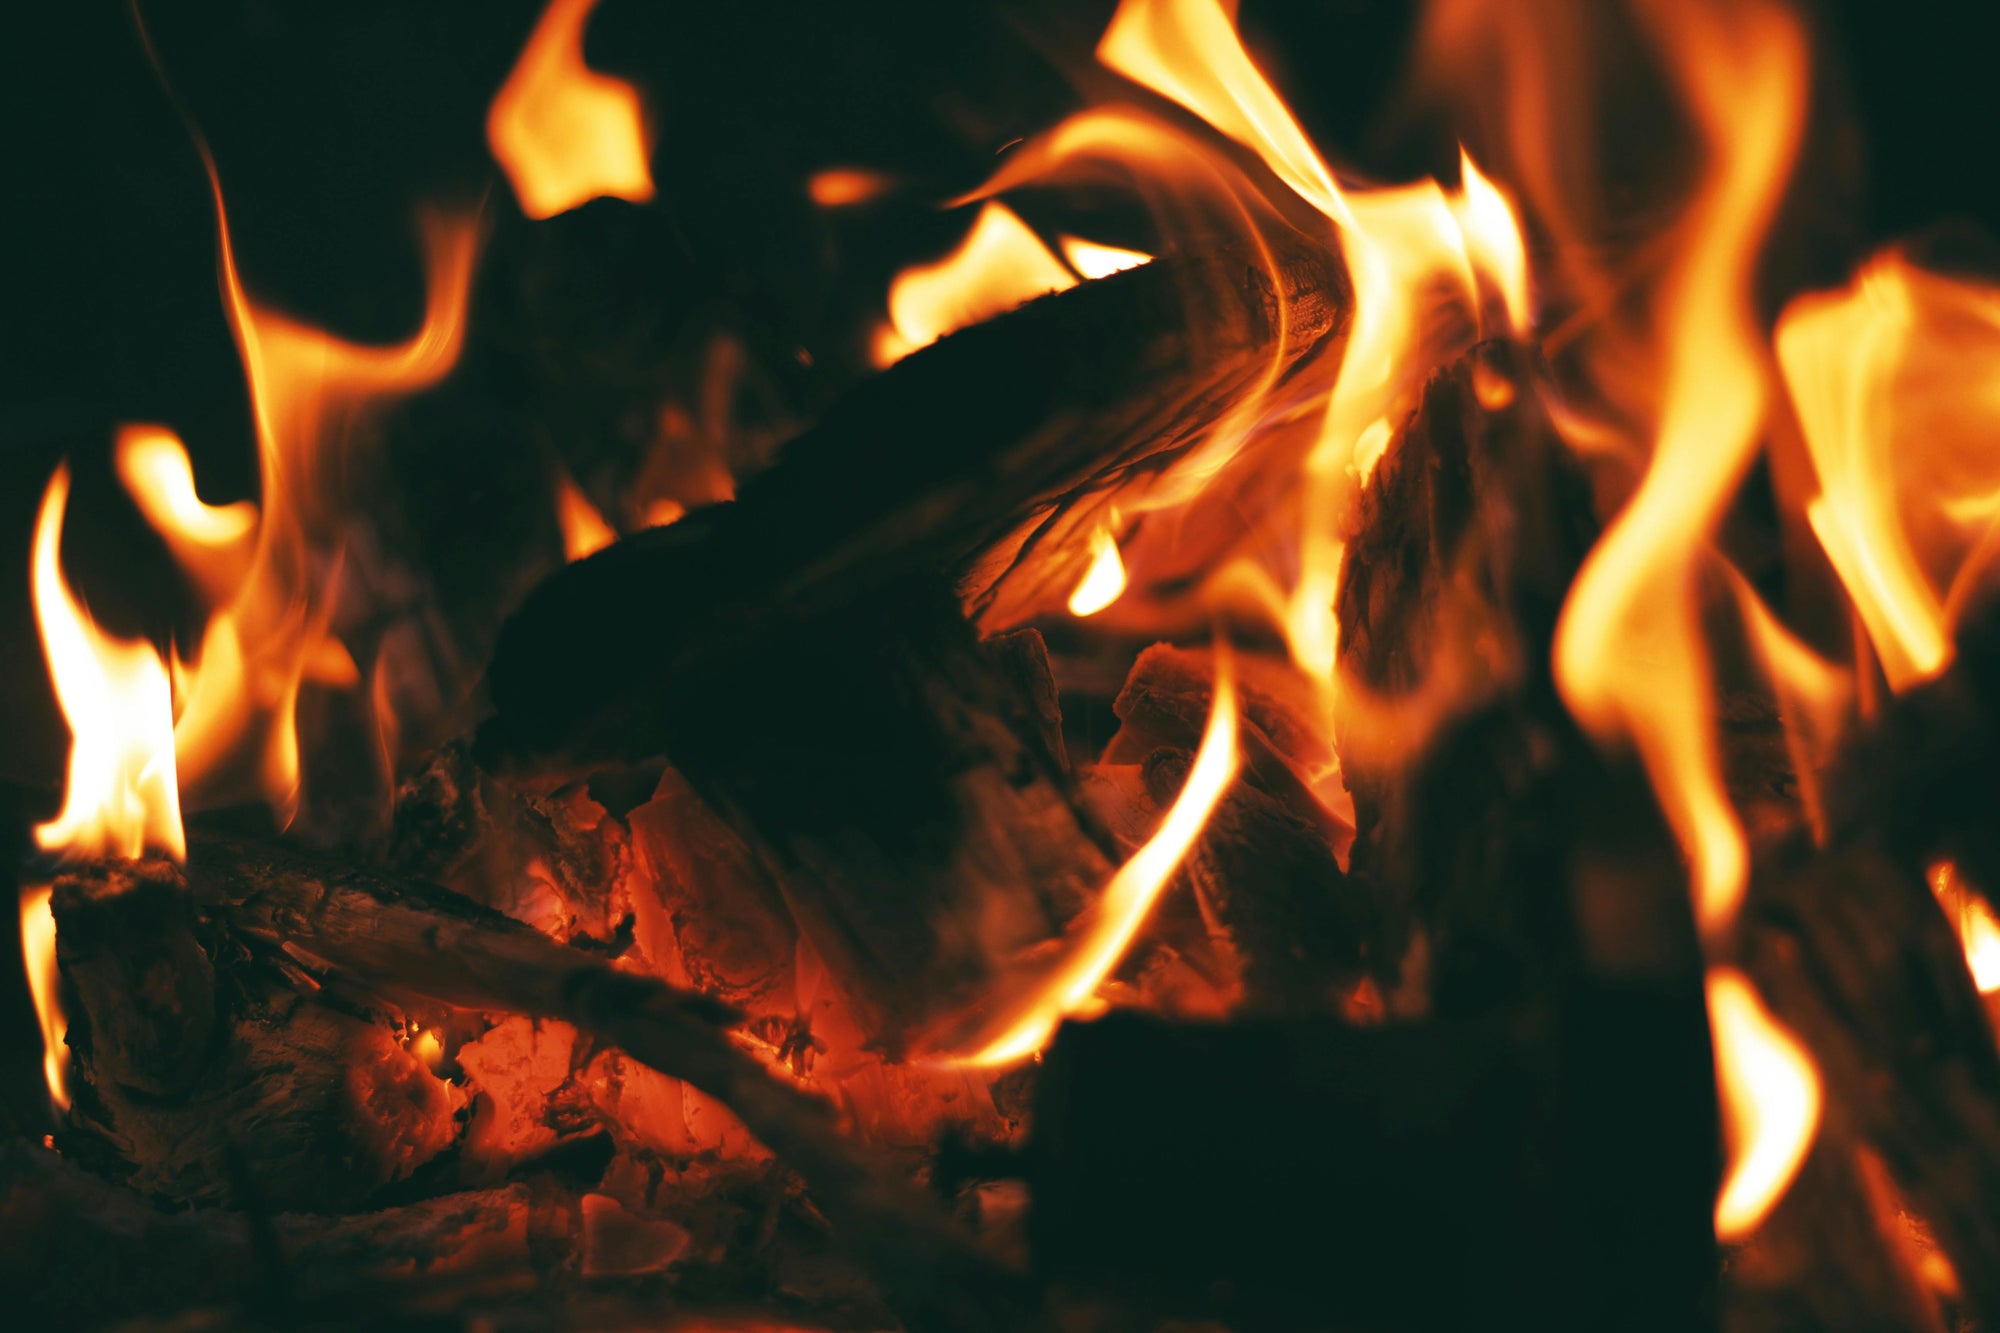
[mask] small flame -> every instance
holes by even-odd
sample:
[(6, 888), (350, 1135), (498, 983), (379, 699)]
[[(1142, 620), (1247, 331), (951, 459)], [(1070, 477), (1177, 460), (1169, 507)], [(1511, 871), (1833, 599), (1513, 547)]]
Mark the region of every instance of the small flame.
[(1708, 972), (1706, 987), (1730, 1163), (1715, 1206), (1715, 1227), (1718, 1238), (1729, 1242), (1748, 1236), (1779, 1201), (1805, 1159), (1815, 1137), (1822, 1108), (1822, 1089), (1817, 1069), (1797, 1039), (1771, 1016), (1746, 976), (1731, 968), (1717, 966)]
[(2000, 921), (1984, 899), (1961, 882), (1954, 863), (1942, 862), (1930, 868), (1929, 881), (1959, 937), (1973, 981), (1980, 994), (2000, 993)]
[(816, 205), (826, 208), (851, 207), (870, 202), (892, 191), (896, 184), (894, 179), (884, 173), (853, 168), (829, 168), (812, 174), (808, 181), (808, 195)]
[(1154, 256), (1142, 252), (1066, 236), (1057, 237), (1063, 256), (1084, 280), (1094, 280), (1151, 263)]
[(20, 925), (26, 975), (44, 1042), (44, 1071), (52, 1102), (59, 1113), (67, 1111), (71, 1103), (66, 1079), (69, 1059), (66, 1043), (66, 1020), (58, 995), (59, 977), (56, 958), (56, 927), (51, 908), (52, 888), (44, 885), (28, 888), (20, 899)]
[(1091, 538), (1092, 558), (1090, 566), (1070, 597), (1068, 607), (1072, 614), (1082, 618), (1092, 615), (1111, 605), (1125, 590), (1127, 579), (1116, 540), (1107, 529), (1095, 530)]
[(1226, 654), (1218, 654), (1212, 710), (1185, 784), (1155, 834), (1118, 870), (1104, 891), (1080, 940), (1003, 1027), (1000, 1034), (968, 1055), (949, 1060), (952, 1064), (985, 1067), (1012, 1064), (1041, 1050), (1064, 1017), (1089, 1010), (1098, 987), (1119, 962), (1235, 776), (1239, 763), (1236, 736), (1237, 704), (1231, 664)]
[(949, 254), (934, 263), (907, 268), (892, 281), (888, 300), (891, 326), (879, 334), (875, 350), (878, 365), (884, 366), (954, 331), (991, 318), (1040, 295), (1077, 286), (1077, 280), (1014, 212), (995, 200), (983, 204), (963, 242)]
[(149, 849), (164, 850), (178, 859), (186, 855), (176, 772), (171, 686), (164, 660), (152, 643), (114, 639), (101, 631), (78, 602), (60, 570), (59, 549), (70, 482), (66, 464), (52, 476), (40, 509), (33, 545), (32, 593), (37, 625), (58, 702), (72, 735), (63, 808), (53, 820), (34, 829), (37, 844), (45, 850), (78, 857), (139, 856)]
[(563, 538), (566, 561), (578, 561), (616, 542), (617, 534), (569, 475), (559, 472), (557, 479), (557, 515)]
[(129, 426), (120, 430), (116, 444), (116, 465), (121, 479), (151, 524), (171, 540), (180, 540), (204, 548), (226, 548), (249, 536), (257, 525), (256, 505), (245, 501), (211, 507), (198, 497), (187, 448), (172, 431), (152, 426)]
[(597, 0), (550, 0), (507, 80), (493, 99), (487, 118), (488, 146), (508, 177), (524, 214), (538, 221), (564, 212), (598, 197), (616, 197), (640, 204), (656, 193), (648, 162), (642, 103), (638, 91), (626, 82), (591, 71), (583, 60), (583, 32)]
[(1951, 623), (1960, 597), (1985, 570), (2000, 513), (2000, 475), (1990, 443), (2000, 424), (2000, 398), (1993, 389), (1995, 367), (2000, 364), (2000, 288), (1927, 272), (1896, 252), (1872, 258), (1845, 291), (1801, 297), (1786, 307), (1777, 329), (1777, 352), (1821, 490), (1807, 505), (1807, 517), (1855, 606), (1891, 687), (1901, 691), (1940, 672), (1952, 658)]
[(1691, 4), (1660, 13), (1661, 44), (1704, 137), (1711, 165), (1684, 222), (1683, 257), (1663, 282), (1657, 313), (1662, 388), (1652, 458), (1638, 489), (1585, 562), (1563, 610), (1555, 644), (1556, 679), (1573, 714), (1601, 743), (1625, 739), (1635, 744), (1692, 866), (1697, 919), (1707, 935), (1732, 922), (1744, 890), (1748, 860), (1743, 831), (1724, 791), (1710, 709), (1712, 686), (1702, 635), (1697, 575), (1704, 548), (1756, 452), (1766, 406), (1765, 354), (1751, 298), (1755, 261), (1790, 169), (1805, 98), (1805, 42), (1792, 16), (1760, 3), (1739, 8)]

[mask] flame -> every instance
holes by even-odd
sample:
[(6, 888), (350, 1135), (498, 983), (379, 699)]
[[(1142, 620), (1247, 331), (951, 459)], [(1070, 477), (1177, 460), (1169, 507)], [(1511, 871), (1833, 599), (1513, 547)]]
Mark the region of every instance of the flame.
[(567, 473), (559, 472), (557, 476), (557, 515), (563, 538), (566, 561), (573, 562), (580, 560), (616, 542), (617, 534)]
[(1931, 867), (1928, 877), (1932, 888), (1951, 921), (1960, 940), (1973, 981), (1980, 994), (2000, 993), (2000, 920), (1982, 897), (1963, 884), (1953, 863), (1941, 862)]
[(52, 888), (44, 885), (27, 888), (20, 899), (20, 927), (26, 975), (44, 1042), (44, 1071), (52, 1102), (59, 1113), (67, 1111), (71, 1103), (66, 1079), (69, 1059), (66, 1043), (66, 1021), (58, 994), (59, 977), (56, 959), (56, 927), (51, 908)]
[(197, 495), (191, 464), (185, 445), (168, 429), (150, 426), (128, 426), (120, 430), (115, 446), (117, 471), (142, 511), (155, 528), (168, 537), (204, 549), (228, 548), (254, 532), (257, 520), (256, 505), (245, 500), (222, 506), (208, 506)]
[(850, 207), (870, 202), (892, 191), (896, 185), (895, 179), (884, 173), (852, 168), (829, 168), (813, 174), (808, 181), (808, 195), (817, 206), (828, 208)]
[(2000, 288), (1928, 272), (1893, 250), (1873, 258), (1844, 291), (1801, 297), (1789, 304), (1777, 325), (1776, 350), (1821, 491), (1806, 504), (1807, 518), (1858, 612), (1891, 687), (1901, 691), (1938, 673), (1952, 660), (1951, 623), (1960, 597), (1984, 571), (2000, 510), (2000, 474), (1990, 444), (2000, 419), (1995, 371), (2000, 365)]
[[(351, 688), (360, 674), (347, 650), (328, 634), (333, 580), (322, 559), (334, 466), (349, 428), (372, 407), (436, 383), (453, 367), (462, 347), (478, 226), (471, 215), (426, 214), (422, 219), (428, 302), (421, 328), (400, 345), (372, 346), (349, 343), (251, 300), (240, 281), (220, 182), (204, 144), (197, 141), (209, 178), (219, 231), (219, 266), (225, 307), (249, 383), (259, 460), (261, 513), (248, 554), (231, 562), (228, 592), (217, 594), (196, 656), (183, 666), (183, 702), (174, 735), (184, 791), (210, 803), (241, 799), (243, 780), (286, 819), (295, 811), (300, 773), (295, 704), (305, 680)], [(172, 503), (158, 487), (163, 468), (177, 477), (188, 469), (178, 441), (150, 439), (143, 433), (121, 437), (120, 471), (147, 516), (201, 579), (204, 535), (216, 529), (216, 509)]]
[(524, 214), (539, 221), (600, 197), (615, 197), (638, 203), (649, 201), (656, 191), (649, 170), (643, 110), (639, 94), (629, 83), (591, 71), (583, 60), (583, 32), (597, 0), (551, 0), (507, 79), (493, 99), (486, 122), (489, 147), (508, 177)]
[(45, 850), (79, 857), (138, 856), (150, 849), (164, 850), (179, 859), (185, 855), (176, 769), (171, 688), (165, 662), (152, 643), (115, 639), (101, 632), (77, 601), (60, 570), (59, 547), (70, 482), (66, 464), (52, 476), (40, 508), (33, 545), (32, 593), (37, 624), (58, 702), (72, 735), (63, 808), (54, 819), (35, 828), (36, 843)]
[(1098, 279), (1152, 262), (1153, 256), (1142, 252), (1065, 236), (1058, 236), (1059, 246), (1066, 261), (1085, 281)]
[(907, 268), (892, 281), (888, 300), (891, 326), (878, 335), (875, 351), (878, 365), (884, 366), (958, 329), (989, 319), (1037, 296), (1074, 287), (1078, 282), (1026, 224), (1001, 202), (983, 203), (967, 236), (956, 249), (935, 263)]
[(1228, 655), (1219, 652), (1211, 712), (1185, 784), (1157, 831), (1111, 878), (1079, 940), (1058, 965), (1004, 1024), (999, 1034), (969, 1054), (948, 1060), (950, 1064), (984, 1067), (1012, 1064), (1042, 1049), (1064, 1017), (1089, 1010), (1098, 987), (1124, 955), (1164, 888), (1187, 854), (1237, 772), (1239, 760), (1236, 738), (1237, 703), (1232, 668)]
[(1711, 935), (1734, 919), (1748, 871), (1744, 833), (1724, 791), (1709, 706), (1712, 689), (1701, 633), (1697, 579), (1703, 549), (1753, 457), (1766, 411), (1765, 356), (1751, 298), (1755, 261), (1793, 160), (1805, 96), (1805, 43), (1794, 18), (1777, 8), (1759, 4), (1736, 7), (1682, 6), (1657, 14), (1662, 46), (1706, 142), (1710, 166), (1683, 223), (1684, 248), (1659, 292), (1656, 333), (1663, 349), (1662, 390), (1651, 460), (1635, 494), (1588, 557), (1564, 606), (1554, 647), (1557, 682), (1576, 717), (1601, 743), (1634, 742), (1692, 865), (1697, 921)]
[(1717, 1077), (1731, 1159), (1715, 1206), (1715, 1227), (1718, 1238), (1728, 1242), (1748, 1236), (1778, 1202), (1803, 1162), (1816, 1134), (1822, 1107), (1822, 1090), (1818, 1071), (1795, 1037), (1773, 1018), (1746, 977), (1730, 967), (1714, 967), (1706, 978), (1707, 1000), (1714, 1037)]
[(1087, 617), (1108, 607), (1122, 594), (1126, 586), (1126, 574), (1115, 539), (1108, 530), (1100, 528), (1093, 533), (1091, 541), (1093, 556), (1089, 567), (1071, 595), (1067, 606), (1074, 616)]

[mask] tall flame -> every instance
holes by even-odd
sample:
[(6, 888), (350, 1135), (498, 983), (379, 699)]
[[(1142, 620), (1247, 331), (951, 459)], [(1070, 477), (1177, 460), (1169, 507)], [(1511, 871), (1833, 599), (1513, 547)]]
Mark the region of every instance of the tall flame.
[(2000, 287), (1929, 273), (1894, 251), (1873, 258), (1844, 291), (1800, 297), (1786, 308), (1777, 328), (1777, 353), (1821, 490), (1805, 512), (1855, 607), (1892, 688), (1902, 690), (1933, 676), (1952, 660), (1951, 617), (1958, 598), (1985, 570), (2000, 513), (2000, 468), (1991, 445), (2000, 418)]
[(1108, 530), (1100, 528), (1094, 532), (1091, 543), (1093, 552), (1091, 563), (1069, 598), (1068, 608), (1073, 615), (1086, 618), (1108, 607), (1122, 594), (1126, 586), (1127, 578), (1116, 540)]
[(894, 279), (889, 294), (890, 327), (878, 336), (875, 351), (877, 363), (884, 366), (958, 329), (989, 319), (1034, 297), (1076, 286), (1077, 280), (1013, 211), (995, 200), (983, 204), (961, 245), (936, 262), (907, 268)]
[(1728, 7), (1700, 4), (1651, 9), (1672, 74), (1681, 86), (1707, 148), (1709, 169), (1680, 229), (1682, 256), (1661, 285), (1655, 317), (1663, 357), (1661, 398), (1650, 463), (1635, 493), (1582, 567), (1560, 619), (1555, 648), (1556, 679), (1573, 713), (1599, 741), (1631, 740), (1648, 768), (1669, 818), (1693, 865), (1696, 914), (1705, 932), (1723, 930), (1735, 915), (1748, 875), (1744, 834), (1724, 792), (1710, 714), (1711, 683), (1700, 622), (1697, 577), (1703, 548), (1755, 454), (1766, 406), (1765, 354), (1750, 295), (1758, 252), (1789, 172), (1800, 127), (1806, 80), (1805, 40), (1789, 13), (1762, 3)]
[(68, 1110), (71, 1101), (67, 1085), (68, 1051), (66, 1044), (66, 1021), (58, 994), (58, 973), (55, 948), (56, 929), (51, 907), (52, 889), (45, 884), (27, 889), (20, 899), (20, 926), (25, 969), (44, 1044), (44, 1073), (52, 1102), (59, 1112)]
[(580, 560), (614, 543), (618, 535), (567, 472), (557, 473), (557, 516), (564, 543), (565, 559), (571, 562)]
[(1960, 940), (1975, 987), (1983, 994), (2000, 993), (2000, 921), (1983, 898), (1963, 884), (1954, 865), (1948, 861), (1932, 867), (1928, 876), (1931, 886)]
[(1004, 1019), (998, 1035), (950, 1063), (981, 1067), (1002, 1066), (1022, 1060), (1043, 1048), (1063, 1018), (1090, 1010), (1098, 987), (1122, 958), (1237, 772), (1239, 759), (1236, 737), (1237, 700), (1229, 657), (1219, 653), (1211, 713), (1184, 786), (1155, 833), (1114, 875), (1094, 908), (1088, 924), (1052, 973)]
[(152, 643), (115, 639), (100, 630), (78, 602), (60, 570), (59, 547), (70, 482), (66, 464), (51, 479), (39, 511), (32, 556), (32, 595), (38, 629), (60, 709), (72, 733), (64, 803), (56, 818), (35, 828), (35, 841), (44, 850), (82, 857), (136, 857), (148, 850), (163, 850), (180, 859), (185, 853), (176, 770), (171, 689), (165, 662)]
[(509, 76), (490, 105), (487, 123), (488, 146), (508, 177), (524, 214), (537, 220), (557, 215), (601, 196), (646, 203), (656, 193), (648, 162), (643, 110), (639, 93), (629, 84), (591, 70), (583, 60), (583, 32), (597, 0), (550, 0)]
[(1822, 1086), (1816, 1069), (1798, 1041), (1771, 1016), (1747, 978), (1733, 968), (1715, 967), (1706, 978), (1707, 999), (1714, 1036), (1718, 1086), (1731, 1158), (1715, 1207), (1715, 1231), (1722, 1241), (1738, 1240), (1753, 1231), (1783, 1195), (1812, 1145), (1822, 1109)]

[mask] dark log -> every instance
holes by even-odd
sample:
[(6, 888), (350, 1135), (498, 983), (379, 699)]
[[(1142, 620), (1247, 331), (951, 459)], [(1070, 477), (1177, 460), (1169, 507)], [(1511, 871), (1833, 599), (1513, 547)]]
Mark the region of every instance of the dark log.
[(1033, 1299), (1021, 1280), (979, 1252), (939, 1208), (906, 1182), (901, 1173), (840, 1133), (826, 1104), (776, 1076), (734, 1044), (720, 1025), (734, 1015), (724, 1006), (644, 977), (615, 971), (594, 957), (440, 889), (355, 867), (330, 865), (303, 853), (206, 836), (193, 842), (186, 874), (197, 903), (249, 946), (326, 976), (341, 975), (393, 995), (413, 995), (454, 1006), (559, 1019), (718, 1099), (803, 1180), (814, 1201), (911, 1327), (982, 1331), (1031, 1327)]

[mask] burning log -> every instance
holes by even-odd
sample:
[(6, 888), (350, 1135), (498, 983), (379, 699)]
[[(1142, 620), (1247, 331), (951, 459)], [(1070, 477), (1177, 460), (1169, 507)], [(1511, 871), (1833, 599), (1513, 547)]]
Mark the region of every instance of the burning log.
[[(177, 1085), (172, 1053), (202, 1049), (201, 1026), (214, 1007), (206, 998), (247, 964), (273, 970), (349, 1005), (368, 994), (485, 1011), (557, 1018), (718, 1099), (805, 1181), (813, 1200), (910, 1322), (952, 1330), (1024, 1327), (1030, 1303), (1017, 1279), (977, 1252), (937, 1207), (835, 1127), (829, 1106), (785, 1083), (733, 1043), (721, 1026), (735, 1017), (727, 1006), (609, 966), (590, 955), (449, 893), (358, 867), (329, 865), (302, 853), (205, 836), (194, 841), (185, 871), (160, 862), (72, 877), (58, 892), (84, 908), (106, 900), (87, 886), (131, 877), (139, 883), (111, 900), (133, 905), (116, 920), (180, 920), (187, 929), (157, 938), (137, 929), (69, 931), (81, 941), (101, 941), (98, 953), (69, 954), (85, 1023), (137, 995), (153, 1000), (103, 1037), (124, 1070), (137, 1070), (157, 1092)], [(349, 1075), (344, 1052), (329, 1052), (318, 1067)], [(266, 1168), (253, 1181), (261, 1189), (288, 1179)], [(209, 1146), (229, 1161), (228, 1126)], [(411, 1157), (380, 1153), (372, 1160), (404, 1164)]]

